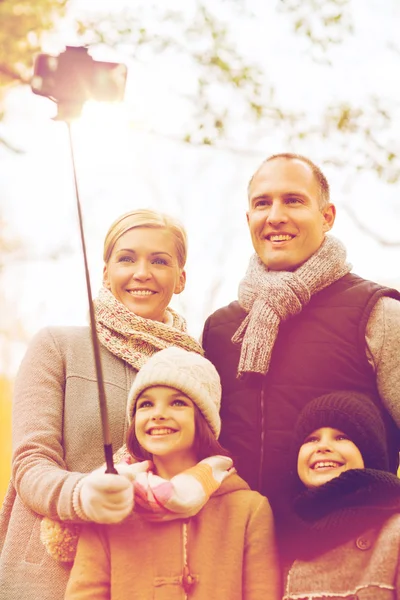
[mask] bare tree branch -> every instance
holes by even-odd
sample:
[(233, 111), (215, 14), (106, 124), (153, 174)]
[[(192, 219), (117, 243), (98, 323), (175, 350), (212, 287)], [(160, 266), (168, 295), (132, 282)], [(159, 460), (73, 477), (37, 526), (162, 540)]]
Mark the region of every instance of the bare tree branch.
[(7, 77), (12, 80), (29, 86), (31, 80), (24, 77), (20, 74), (3, 64), (0, 64), (0, 73), (1, 73)]
[(344, 204), (340, 206), (350, 217), (359, 229), (364, 233), (370, 237), (375, 241), (381, 245), (387, 247), (400, 247), (400, 240), (396, 241), (392, 241), (385, 238), (381, 236), (366, 225), (362, 222), (348, 204)]
[(0, 135), (0, 145), (2, 145), (6, 147), (9, 150), (17, 154), (23, 154), (25, 151), (22, 149), (17, 147), (12, 144), (6, 139)]

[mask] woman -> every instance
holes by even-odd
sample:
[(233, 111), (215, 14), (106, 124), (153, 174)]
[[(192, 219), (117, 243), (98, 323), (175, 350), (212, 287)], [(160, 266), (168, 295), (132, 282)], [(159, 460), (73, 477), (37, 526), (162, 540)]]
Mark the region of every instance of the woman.
[(399, 561), (400, 539), (400, 480), (388, 470), (388, 457), (384, 426), (378, 409), (367, 396), (353, 391), (343, 392), (338, 391), (315, 399), (306, 405), (299, 418), (295, 434), (297, 442), (297, 482), (298, 492), (294, 494), (293, 509), (298, 521), (284, 553), (287, 573), (284, 600), (307, 600), (347, 598), (372, 598), (376, 600), (397, 600), (400, 596), (400, 574)]
[[(44, 328), (33, 340), (21, 365), (16, 381), (13, 408), (13, 446), (12, 481), (2, 509), (0, 528), (0, 597), (9, 599), (62, 600), (71, 566), (57, 562), (49, 556), (39, 538), (41, 517), (78, 523), (85, 521), (119, 522), (131, 511), (131, 484), (127, 478), (103, 473), (104, 469), (96, 470), (104, 461), (96, 377), (89, 327)], [(126, 399), (136, 372), (154, 352), (170, 346), (175, 346), (201, 353), (199, 344), (187, 334), (184, 319), (168, 307), (173, 294), (180, 294), (185, 287), (186, 235), (181, 225), (170, 217), (150, 210), (137, 210), (122, 216), (112, 224), (105, 239), (103, 287), (94, 303), (96, 316), (112, 442), (116, 450), (122, 445), (126, 435)]]
[(221, 398), (221, 388), (218, 373), (209, 361), (195, 353), (176, 348), (168, 348), (153, 355), (137, 375), (129, 395), (128, 409), (131, 424), (127, 436), (128, 458), (139, 460), (130, 467), (134, 482), (135, 510), (123, 526), (90, 524), (83, 526), (65, 600), (140, 600), (154, 598), (209, 600), (213, 599), (240, 600), (280, 600), (280, 573), (275, 542), (272, 512), (267, 499), (254, 491), (236, 474), (232, 460), (218, 442), (221, 424), (219, 413)]

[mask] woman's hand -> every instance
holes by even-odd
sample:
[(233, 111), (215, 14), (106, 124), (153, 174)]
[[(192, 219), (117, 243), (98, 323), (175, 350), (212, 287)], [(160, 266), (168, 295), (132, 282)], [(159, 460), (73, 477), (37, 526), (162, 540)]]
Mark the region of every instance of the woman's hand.
[(134, 497), (132, 481), (133, 479), (128, 469), (128, 465), (116, 465), (119, 475), (104, 473), (104, 467), (97, 469), (80, 480), (74, 491), (74, 507), (79, 517), (87, 521), (92, 521), (97, 523), (106, 524), (118, 523), (125, 519), (132, 511), (134, 503)]

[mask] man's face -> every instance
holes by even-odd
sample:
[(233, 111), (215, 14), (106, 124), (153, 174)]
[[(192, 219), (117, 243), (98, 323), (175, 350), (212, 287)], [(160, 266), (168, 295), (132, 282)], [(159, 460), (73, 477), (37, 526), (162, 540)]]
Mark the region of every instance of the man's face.
[(298, 159), (277, 158), (263, 164), (253, 178), (249, 191), (249, 207), (247, 218), (254, 249), (262, 261), (269, 270), (282, 271), (293, 271), (310, 258), (322, 244), (325, 233), (331, 229), (335, 219), (335, 208), (331, 203), (320, 209), (320, 189), (311, 167)]

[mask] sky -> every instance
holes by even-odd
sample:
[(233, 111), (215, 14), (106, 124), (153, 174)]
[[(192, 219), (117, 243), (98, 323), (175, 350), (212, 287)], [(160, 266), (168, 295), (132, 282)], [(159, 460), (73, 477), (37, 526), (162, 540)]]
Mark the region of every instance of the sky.
[[(320, 164), (331, 147), (330, 139), (284, 148), (279, 130), (257, 137), (249, 135), (245, 114), (241, 119), (240, 107), (232, 106), (235, 116), (229, 148), (192, 147), (174, 139), (184, 123), (190, 125), (193, 109), (182, 94), (192, 92), (193, 76), (189, 63), (166, 54), (156, 59), (128, 60), (125, 54), (103, 50), (95, 58), (127, 62), (130, 74), (123, 106), (89, 106), (73, 133), (93, 292), (101, 285), (103, 239), (112, 220), (130, 209), (149, 206), (178, 216), (187, 227), (189, 238), (188, 283), (185, 291), (172, 305), (186, 316), (191, 334), (199, 335), (207, 314), (236, 298), (238, 283), (245, 272), (252, 249), (245, 219), (247, 182), (264, 157), (279, 151), (301, 151)], [(0, 330), (9, 328), (13, 342), (0, 349), (0, 372), (14, 373), (31, 336), (42, 326), (82, 324), (87, 323), (87, 303), (66, 125), (52, 120), (55, 105), (23, 88), (12, 91), (6, 100), (6, 117), (1, 130), (23, 153), (15, 156), (0, 146), (0, 182), (1, 208), (10, 238), (18, 238), (24, 247), (20, 258), (7, 263), (1, 275), (4, 303), (0, 316)], [(248, 17), (232, 16), (225, 1), (218, 4), (219, 17), (229, 19), (230, 32), (242, 54), (261, 65), (267, 79), (276, 85), (277, 100), (284, 106), (317, 116), (329, 101), (346, 99), (363, 104), (369, 94), (380, 94), (394, 107), (393, 133), (400, 129), (398, 79), (400, 57), (387, 46), (397, 37), (400, 9), (393, 0), (387, 0), (384, 10), (379, 0), (352, 0), (355, 33), (331, 51), (332, 67), (311, 61), (308, 42), (294, 35), (287, 15), (277, 13), (273, 3), (248, 1)], [(353, 270), (362, 276), (388, 284), (400, 284), (400, 219), (399, 184), (385, 185), (372, 173), (354, 176), (328, 165), (324, 167), (338, 211), (333, 233), (345, 243)], [(44, 51), (61, 51), (65, 44), (74, 44), (73, 18), (93, 8), (93, 1), (74, 0), (67, 21), (59, 25), (59, 32), (46, 40)], [(344, 210), (348, 204), (363, 224), (387, 240), (399, 243), (399, 247), (384, 247), (362, 231)], [(190, 0), (174, 0), (169, 7), (189, 14), (195, 4)], [(113, 10), (118, 11), (126, 2), (114, 1)], [(97, 10), (111, 3), (97, 1)], [(57, 261), (48, 257), (56, 253)]]

